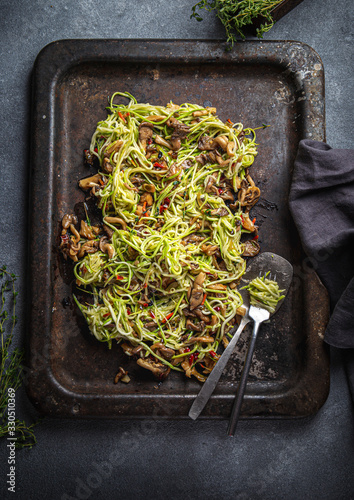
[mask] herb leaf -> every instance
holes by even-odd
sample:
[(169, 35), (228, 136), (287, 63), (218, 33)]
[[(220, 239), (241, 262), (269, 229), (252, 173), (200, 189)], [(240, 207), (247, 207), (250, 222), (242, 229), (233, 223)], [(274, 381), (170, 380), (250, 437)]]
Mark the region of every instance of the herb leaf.
[(226, 33), (227, 40), (232, 46), (237, 40), (237, 35), (244, 39), (246, 38), (243, 30), (245, 26), (252, 25), (253, 21), (258, 17), (264, 18), (264, 21), (256, 31), (258, 38), (262, 38), (264, 33), (270, 30), (274, 24), (271, 12), (276, 5), (280, 4), (283, 0), (200, 0), (197, 4), (192, 7), (192, 11), (191, 18), (195, 18), (198, 22), (203, 20), (197, 9), (204, 9), (209, 12), (215, 10), (217, 16), (224, 26)]
[[(7, 418), (7, 411), (9, 396), (8, 389), (12, 389), (16, 392), (22, 384), (22, 366), (24, 359), (24, 352), (16, 348), (10, 352), (15, 326), (17, 322), (17, 318), (15, 313), (16, 307), (16, 298), (18, 294), (15, 288), (16, 275), (7, 271), (5, 265), (0, 268), (0, 278), (4, 281), (1, 283), (0, 296), (0, 335), (1, 339), (0, 348), (0, 438), (8, 435), (9, 429)], [(36, 439), (33, 430), (36, 423), (29, 424), (16, 418), (11, 426), (11, 431), (14, 431), (16, 436), (16, 448), (22, 448), (26, 447), (30, 448), (36, 443)], [(10, 317), (6, 308), (6, 300), (9, 295), (12, 300), (12, 315)], [(10, 320), (9, 332), (6, 336), (5, 327)]]

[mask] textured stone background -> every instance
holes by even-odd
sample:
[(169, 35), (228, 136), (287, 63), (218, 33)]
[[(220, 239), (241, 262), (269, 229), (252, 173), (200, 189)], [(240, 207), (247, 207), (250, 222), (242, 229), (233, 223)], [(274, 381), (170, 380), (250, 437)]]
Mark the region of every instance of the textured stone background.
[[(315, 417), (297, 421), (241, 421), (235, 439), (226, 437), (226, 421), (109, 421), (97, 420), (77, 421), (44, 419), (37, 429), (38, 444), (30, 451), (17, 451), (16, 478), (16, 494), (11, 496), (6, 487), (7, 454), (4, 440), (0, 445), (1, 460), (0, 483), (1, 498), (35, 499), (120, 499), (149, 498), (245, 500), (261, 499), (354, 499), (353, 448), (353, 408), (349, 395), (340, 355), (332, 349), (331, 372), (331, 390), (328, 400)], [(214, 39), (223, 37), (223, 29), (213, 13), (205, 13), (203, 23), (189, 19), (194, 0), (176, 0), (172, 2), (161, 0), (50, 0), (0, 0), (1, 23), (0, 32), (0, 95), (1, 149), (0, 261), (19, 276), (19, 321), (16, 343), (23, 346), (25, 287), (26, 283), (28, 186), (30, 133), (31, 70), (37, 53), (51, 41), (66, 38), (139, 38)], [(276, 40), (296, 40), (307, 43), (319, 53), (324, 64), (326, 80), (326, 108), (327, 142), (333, 147), (353, 147), (352, 117), (353, 113), (353, 0), (305, 0), (279, 22), (264, 38)], [(17, 395), (17, 411), (28, 419), (35, 418), (35, 412), (23, 392)]]

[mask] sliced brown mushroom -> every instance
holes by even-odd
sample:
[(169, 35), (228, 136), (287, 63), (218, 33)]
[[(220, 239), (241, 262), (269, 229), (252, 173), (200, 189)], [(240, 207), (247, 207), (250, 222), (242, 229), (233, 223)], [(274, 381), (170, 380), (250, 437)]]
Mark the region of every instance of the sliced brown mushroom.
[[(205, 324), (203, 321), (199, 322), (201, 323), (195, 324), (189, 319), (187, 319), (186, 324), (186, 329), (189, 329), (198, 332), (203, 332), (205, 328)], [(191, 343), (193, 343), (192, 341)]]
[(201, 247), (201, 251), (207, 255), (210, 256), (214, 254), (219, 250), (219, 246), (217, 245), (209, 245), (203, 244)]
[(260, 189), (256, 186), (250, 186), (245, 193), (242, 201), (241, 206), (245, 207), (249, 210), (256, 204), (259, 199), (260, 195)]
[(79, 187), (85, 190), (94, 187), (101, 187), (104, 182), (105, 182), (100, 174), (94, 174), (96, 175), (92, 176), (79, 180)]
[(142, 189), (147, 192), (150, 193), (154, 193), (156, 190), (155, 186), (153, 185), (155, 184), (150, 184), (146, 183), (142, 185)]
[(161, 122), (165, 120), (166, 120), (167, 117), (162, 115), (150, 115), (146, 117), (146, 121), (147, 120), (154, 122)]
[(208, 289), (215, 290), (221, 290), (226, 291), (227, 289), (228, 288), (224, 285), (220, 283), (215, 283), (217, 284), (211, 284), (207, 286)]
[(221, 135), (214, 138), (214, 147), (215, 145), (219, 146), (225, 151), (227, 150), (228, 142), (228, 140), (226, 136)]
[(173, 149), (172, 144), (167, 141), (157, 134), (155, 136), (155, 143), (166, 147), (169, 149)]
[[(120, 344), (125, 354), (129, 356), (133, 356), (135, 354), (133, 346), (130, 345), (124, 342), (125, 343)], [(139, 345), (138, 347), (140, 347)]]
[(104, 154), (106, 157), (112, 155), (110, 154), (115, 153), (119, 151), (122, 146), (124, 142), (123, 140), (117, 140), (112, 143), (108, 145), (105, 149)]
[(121, 225), (123, 230), (126, 230), (127, 226), (127, 223), (122, 219), (117, 217), (113, 217), (107, 216), (104, 218), (104, 222), (114, 225)]
[(210, 323), (213, 328), (218, 322), (218, 319), (216, 315), (212, 314), (214, 315), (211, 315), (211, 323)]
[(115, 384), (117, 384), (120, 379), (125, 376), (128, 372), (127, 372), (121, 367), (119, 367), (119, 370), (116, 375), (114, 381)]
[(174, 130), (171, 136), (171, 144), (174, 151), (178, 150), (181, 146), (181, 140), (182, 140), (188, 135), (190, 131), (190, 127), (179, 121), (175, 119), (171, 118), (169, 121), (169, 126), (173, 127), (175, 129)]
[(219, 165), (219, 166), (223, 167), (228, 165), (230, 163), (231, 159), (231, 158), (224, 160), (223, 160), (221, 155), (217, 152), (216, 153), (216, 160)]
[(203, 302), (204, 292), (202, 286), (204, 282), (206, 275), (205, 273), (201, 272), (200, 272), (194, 281), (193, 287), (190, 294), (189, 300), (190, 306), (190, 310), (192, 311), (197, 307)]
[(185, 372), (185, 375), (189, 378), (191, 378), (192, 375), (197, 378), (200, 382), (205, 382), (206, 378), (196, 370), (196, 368), (191, 366), (189, 363), (189, 359), (182, 361), (181, 365)]
[(141, 196), (139, 202), (139, 204), (143, 204), (146, 203), (146, 206), (152, 206), (153, 204), (153, 198), (149, 192), (144, 192)]
[(141, 176), (136, 175), (130, 179), (130, 182), (136, 186), (141, 186), (145, 181), (146, 180), (140, 177)]
[(101, 251), (107, 254), (109, 259), (112, 259), (114, 255), (115, 251), (114, 252), (114, 247), (108, 242), (108, 238), (104, 236), (104, 237), (101, 238), (99, 243), (99, 247)]
[(210, 193), (210, 192), (214, 192), (214, 194), (216, 190), (216, 194), (218, 194), (218, 190), (214, 184), (216, 183), (217, 177), (215, 172), (214, 174), (207, 177), (206, 185), (205, 188), (205, 192)]
[(204, 374), (209, 374), (213, 369), (217, 361), (217, 359), (212, 359), (211, 357), (207, 356), (205, 356), (203, 360), (203, 365), (205, 368), (203, 371)]
[(64, 229), (68, 229), (71, 223), (72, 224), (77, 224), (78, 221), (77, 218), (74, 214), (65, 214), (62, 220), (62, 226)]
[(203, 151), (207, 150), (208, 151), (215, 149), (215, 146), (214, 139), (211, 137), (205, 135), (201, 137), (200, 136), (198, 143), (198, 149)]
[(195, 157), (195, 161), (199, 163), (204, 166), (204, 165), (210, 161), (209, 155), (202, 153)]
[(194, 233), (191, 234), (185, 237), (181, 240), (181, 242), (183, 245), (192, 244), (197, 244), (205, 240), (205, 236), (200, 236)]
[(225, 201), (227, 200), (234, 201), (234, 196), (231, 190), (232, 189), (227, 188), (220, 193), (217, 195)]
[(243, 216), (242, 224), (243, 228), (251, 232), (254, 232), (256, 229), (255, 225), (253, 223), (249, 217), (249, 215), (248, 213), (244, 213)]
[(249, 240), (244, 243), (242, 255), (245, 257), (253, 257), (257, 255), (260, 251), (260, 246), (258, 242), (251, 240)]
[(81, 239), (80, 236), (79, 232), (78, 232), (73, 224), (70, 224), (70, 230), (73, 234), (74, 236), (73, 240), (76, 245), (80, 240)]
[(151, 371), (156, 378), (160, 380), (164, 380), (168, 375), (170, 371), (170, 367), (167, 366), (159, 362), (156, 362), (148, 358), (140, 358), (137, 360), (137, 364), (142, 367)]
[(79, 243), (75, 243), (71, 238), (65, 245), (65, 246), (61, 248), (61, 252), (62, 252), (65, 259), (68, 257), (74, 261), (75, 262), (79, 261), (78, 260), (78, 252), (79, 254), (81, 248), (81, 244)]
[(236, 146), (234, 141), (229, 141), (227, 145), (226, 151), (228, 156), (230, 157), (234, 156), (234, 155), (236, 151)]
[(151, 346), (151, 348), (154, 352), (157, 349), (160, 354), (166, 359), (170, 360), (175, 354), (175, 352), (173, 349), (167, 348), (164, 344), (160, 343), (156, 343)]
[(180, 176), (182, 172), (182, 164), (178, 165), (177, 163), (173, 163), (166, 172), (165, 176), (167, 177), (165, 178), (175, 177), (173, 178), (179, 180)]
[(159, 352), (161, 353), (162, 357), (163, 357), (168, 360), (172, 360), (170, 359), (175, 355), (175, 351), (172, 349), (166, 347), (166, 346), (162, 346), (164, 347), (159, 348)]
[(79, 254), (78, 252), (78, 257), (81, 258), (83, 257), (86, 252), (88, 254), (95, 253), (98, 251), (99, 242), (96, 240), (89, 240), (82, 245)]
[[(151, 322), (144, 323), (144, 328), (145, 328), (150, 331), (152, 331), (156, 329), (157, 328), (157, 324), (153, 321), (149, 321)], [(143, 303), (145, 304), (146, 302), (144, 301)]]
[(110, 162), (109, 158), (104, 157), (102, 164), (102, 169), (104, 172), (109, 174), (112, 173), (113, 169), (113, 165)]
[(211, 214), (212, 216), (215, 215), (222, 217), (223, 216), (229, 215), (229, 214), (228, 210), (224, 207), (222, 207), (215, 209), (211, 210)]
[(187, 345), (191, 345), (198, 342), (201, 343), (213, 343), (215, 339), (213, 337), (209, 336), (201, 336), (197, 337), (192, 337), (184, 342)]
[(83, 220), (81, 220), (80, 233), (80, 235), (84, 238), (91, 240), (94, 240), (96, 236), (94, 235), (90, 226)]
[(209, 324), (211, 320), (210, 316), (204, 315), (200, 308), (200, 306), (197, 308), (193, 310), (194, 314), (202, 321), (206, 324)]
[(214, 107), (208, 107), (202, 110), (198, 110), (192, 113), (193, 117), (198, 117), (205, 116), (210, 113), (213, 114), (217, 113), (216, 112), (216, 108)]
[(139, 140), (144, 150), (146, 150), (147, 144), (152, 140), (153, 134), (153, 124), (148, 122), (144, 122), (139, 125)]
[(200, 272), (197, 276), (194, 281), (194, 285), (197, 285), (202, 286), (204, 282), (206, 277), (206, 273), (202, 272)]

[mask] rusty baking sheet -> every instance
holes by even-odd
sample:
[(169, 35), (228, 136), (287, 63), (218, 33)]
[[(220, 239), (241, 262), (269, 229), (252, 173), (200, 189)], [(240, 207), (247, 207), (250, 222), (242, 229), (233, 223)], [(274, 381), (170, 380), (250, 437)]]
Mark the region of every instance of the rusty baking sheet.
[[(83, 201), (84, 195), (78, 188), (78, 180), (89, 173), (82, 160), (83, 150), (88, 146), (97, 121), (105, 117), (108, 96), (117, 91), (130, 91), (139, 101), (164, 105), (171, 100), (178, 104), (187, 101), (216, 107), (221, 118), (241, 121), (247, 126), (258, 127), (259, 154), (252, 168), (252, 174), (262, 191), (261, 200), (253, 211), (260, 227), (260, 242), (263, 251), (273, 251), (287, 258), (294, 266), (295, 278), (285, 303), (269, 324), (264, 326), (258, 340), (242, 412), (243, 417), (299, 417), (314, 414), (326, 400), (329, 387), (329, 363), (322, 339), (328, 316), (327, 294), (303, 254), (297, 233), (288, 209), (288, 195), (293, 163), (299, 139), (306, 138), (325, 140), (323, 67), (320, 58), (309, 46), (296, 42), (248, 42), (237, 45), (232, 51), (225, 51), (225, 44), (217, 41), (87, 40), (66, 40), (53, 43), (42, 50), (34, 64), (33, 87), (30, 270), (29, 336), (29, 396), (42, 412), (57, 416), (148, 417), (184, 418), (200, 388), (199, 382), (188, 379), (179, 373), (171, 373), (167, 380), (158, 385), (151, 374), (123, 355), (118, 345), (110, 350), (91, 335), (71, 300), (72, 278), (57, 252), (58, 237), (61, 217)], [(229, 417), (250, 331), (246, 330), (242, 335), (233, 358), (202, 415), (206, 417)], [(119, 365), (128, 369), (132, 379), (129, 384), (112, 384)]]

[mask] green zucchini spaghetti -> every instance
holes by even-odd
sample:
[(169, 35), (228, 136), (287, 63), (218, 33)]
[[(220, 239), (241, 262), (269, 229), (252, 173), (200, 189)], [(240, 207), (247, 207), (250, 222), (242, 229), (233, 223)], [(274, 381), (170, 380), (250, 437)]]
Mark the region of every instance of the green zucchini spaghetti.
[[(227, 345), (230, 331), (242, 313), (242, 299), (236, 287), (246, 268), (245, 257), (256, 255), (259, 250), (257, 228), (248, 213), (259, 198), (260, 191), (248, 172), (257, 153), (255, 132), (239, 123), (223, 122), (216, 116), (216, 109), (188, 103), (161, 106), (139, 103), (128, 93), (117, 92), (111, 98), (106, 119), (98, 123), (89, 148), (85, 153), (86, 163), (98, 167), (98, 173), (79, 182), (80, 187), (90, 192), (102, 214), (101, 224), (92, 225), (88, 216), (79, 222), (74, 214), (67, 214), (63, 217), (60, 249), (66, 258), (71, 258), (75, 263), (74, 272), (78, 286), (90, 293), (91, 301), (75, 299), (93, 335), (111, 347), (113, 341), (118, 342), (126, 354), (135, 357), (139, 365), (150, 370), (161, 380), (172, 370), (181, 371), (202, 381), (213, 368), (219, 356), (217, 352), (220, 345)], [(127, 104), (115, 103), (123, 98), (129, 99)]]
[(250, 304), (268, 310), (271, 314), (274, 313), (279, 302), (286, 296), (281, 294), (285, 290), (280, 290), (277, 282), (268, 278), (269, 273), (265, 273), (267, 275), (253, 279), (247, 286), (243, 287), (249, 291), (250, 299)]

